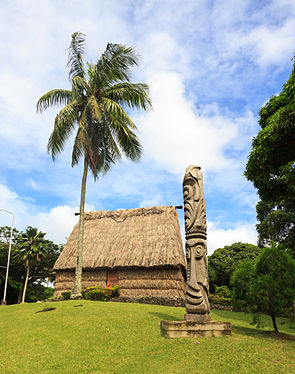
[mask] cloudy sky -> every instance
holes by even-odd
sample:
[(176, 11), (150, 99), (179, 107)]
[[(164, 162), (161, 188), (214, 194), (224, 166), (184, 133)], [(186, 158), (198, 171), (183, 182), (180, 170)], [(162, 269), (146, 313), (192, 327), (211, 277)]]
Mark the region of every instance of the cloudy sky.
[[(139, 163), (121, 161), (105, 176), (98, 179), (95, 184), (89, 175), (87, 187), (87, 210), (109, 210), (164, 205), (182, 205), (182, 180), (186, 166), (192, 164), (201, 166), (203, 171), (208, 224), (208, 250), (211, 254), (214, 249), (238, 241), (256, 243), (256, 208), (257, 196), (252, 184), (246, 181), (243, 174), (252, 139), (258, 131), (258, 110), (273, 95), (278, 93), (290, 74), (295, 46), (295, 0), (258, 1), (244, 0), (85, 0), (81, 1), (69, 0), (7, 0), (0, 3), (0, 30), (2, 37), (2, 47), (0, 51), (0, 208), (15, 211), (15, 224), (18, 229), (24, 229), (30, 224), (47, 233), (47, 237), (58, 243), (64, 243), (76, 220), (74, 212), (78, 211), (82, 167), (71, 168), (71, 142), (54, 164), (45, 150), (58, 107), (37, 116), (35, 108), (38, 97), (54, 88), (70, 88), (66, 66), (68, 49), (72, 32), (81, 31), (87, 35), (87, 61), (96, 62), (108, 42), (126, 44), (134, 47), (141, 56), (141, 63), (133, 72), (133, 81), (149, 83), (154, 111), (130, 113), (139, 130), (138, 135), (144, 148), (144, 155)], [(12, 217), (0, 211), (0, 225), (9, 225)], [(179, 211), (180, 223), (183, 227), (183, 211)]]

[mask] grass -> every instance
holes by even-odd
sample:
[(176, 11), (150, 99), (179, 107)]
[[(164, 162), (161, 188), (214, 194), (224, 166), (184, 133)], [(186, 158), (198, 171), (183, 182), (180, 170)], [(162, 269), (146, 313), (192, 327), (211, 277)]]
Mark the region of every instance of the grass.
[[(67, 301), (56, 303), (13, 305), (0, 308), (0, 326), (1, 330), (0, 351), (0, 372), (24, 374), (45, 373), (79, 374), (90, 373), (116, 374), (143, 373), (151, 374), (156, 373), (170, 374), (185, 373), (191, 374), (264, 373), (286, 374), (295, 373), (295, 331), (290, 328), (288, 320), (279, 319), (279, 328), (291, 339), (284, 339), (269, 333), (272, 328), (270, 321), (266, 316), (264, 320), (265, 327), (258, 329), (250, 325), (251, 316), (244, 313), (221, 311), (211, 311), (212, 320), (229, 321), (233, 324), (233, 335), (216, 338), (206, 338), (168, 339), (160, 336), (160, 320), (182, 320), (185, 310), (181, 308), (139, 304), (111, 303), (85, 301)], [(57, 309), (40, 312), (41, 310), (53, 307)], [(83, 305), (78, 308), (73, 305)]]

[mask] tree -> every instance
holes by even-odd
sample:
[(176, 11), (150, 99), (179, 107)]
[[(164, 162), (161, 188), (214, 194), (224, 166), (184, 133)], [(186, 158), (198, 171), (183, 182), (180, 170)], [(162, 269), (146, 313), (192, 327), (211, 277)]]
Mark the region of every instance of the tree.
[(244, 261), (238, 265), (236, 269), (233, 273), (230, 281), (232, 289), (231, 296), (231, 302), (234, 310), (241, 311), (251, 311), (250, 307), (253, 303), (251, 297), (252, 297), (251, 292), (251, 285), (253, 284), (255, 277), (255, 264), (251, 261)]
[(45, 251), (44, 248), (44, 238), (45, 234), (30, 226), (29, 226), (20, 238), (20, 243), (21, 247), (19, 253), (19, 255), (23, 262), (26, 270), (26, 275), (23, 290), (22, 303), (26, 302), (25, 301), (26, 293), (29, 277), (31, 267), (33, 263), (40, 262), (43, 255)]
[(269, 244), (273, 241), (283, 244), (285, 248), (291, 248), (295, 257), (295, 200), (294, 196), (295, 190), (295, 63), (292, 72), (287, 82), (284, 84), (283, 89), (279, 95), (271, 97), (267, 103), (260, 109), (259, 113), (260, 117), (259, 122), (261, 129), (252, 142), (252, 149), (249, 155), (246, 167), (245, 174), (248, 180), (252, 181), (254, 185), (258, 190), (260, 200), (257, 205), (257, 217), (259, 222), (257, 226), (260, 245)]
[(263, 313), (267, 314), (271, 317), (273, 325), (275, 331), (278, 332), (278, 327), (276, 321), (276, 317), (284, 315), (290, 311), (295, 301), (295, 263), (290, 254), (280, 247), (274, 245), (271, 247), (266, 247), (260, 256), (255, 266), (249, 263), (243, 263), (237, 269), (233, 275), (232, 280), (232, 288), (233, 286), (232, 298), (233, 306), (243, 306), (254, 313)]
[[(9, 267), (9, 275), (7, 287), (7, 302), (12, 303), (16, 301), (19, 293), (19, 289), (22, 283), (22, 279), (21, 278), (23, 270), (23, 265), (18, 261), (16, 259), (14, 255), (18, 239), (21, 234), (19, 231), (14, 228), (12, 234), (12, 242), (11, 255)], [(10, 241), (11, 227), (6, 226), (2, 226), (0, 229), (0, 294), (3, 295), (4, 290), (4, 286), (6, 275), (6, 270), (8, 255), (9, 243)]]
[(222, 248), (216, 249), (212, 255), (208, 257), (208, 267), (210, 286), (211, 292), (214, 292), (216, 286), (220, 286), (224, 285), (231, 288), (230, 281), (231, 276), (239, 264), (244, 261), (250, 260), (253, 262), (261, 252), (262, 249), (254, 245), (246, 243), (237, 242), (232, 244), (231, 246), (226, 246)]
[(83, 60), (85, 49), (85, 35), (77, 31), (72, 36), (68, 59), (69, 76), (72, 86), (72, 90), (56, 89), (48, 92), (40, 98), (37, 104), (37, 112), (41, 112), (54, 105), (66, 105), (55, 117), (54, 128), (48, 143), (48, 151), (53, 159), (63, 150), (67, 139), (77, 129), (72, 154), (72, 167), (78, 164), (82, 157), (84, 164), (81, 191), (77, 259), (74, 284), (72, 292), (72, 298), (81, 297), (82, 287), (82, 266), (84, 223), (84, 210), (88, 167), (96, 180), (99, 173), (105, 173), (121, 156), (121, 152), (128, 158), (136, 162), (140, 157), (142, 148), (134, 131), (138, 130), (122, 106), (145, 110), (152, 106), (148, 93), (148, 85), (139, 83), (130, 83), (129, 79), (130, 73), (130, 68), (138, 63), (138, 58), (134, 50), (130, 47), (108, 43), (106, 49), (96, 64), (87, 63), (87, 70)]
[[(38, 297), (41, 300), (45, 299), (53, 289), (48, 290), (44, 285), (46, 282), (54, 280), (53, 266), (59, 255), (62, 249), (62, 245), (58, 245), (44, 238), (42, 241), (43, 253), (41, 261), (31, 261), (26, 294), (26, 300), (30, 302), (34, 300)], [(13, 232), (11, 257), (10, 260), (9, 275), (7, 289), (7, 302), (10, 304), (21, 302), (26, 275), (26, 269), (24, 266), (23, 255), (21, 254), (24, 246), (23, 241), (24, 232), (14, 229)], [(10, 238), (10, 227), (5, 226), (0, 228), (0, 294), (3, 295), (8, 250), (8, 246)]]

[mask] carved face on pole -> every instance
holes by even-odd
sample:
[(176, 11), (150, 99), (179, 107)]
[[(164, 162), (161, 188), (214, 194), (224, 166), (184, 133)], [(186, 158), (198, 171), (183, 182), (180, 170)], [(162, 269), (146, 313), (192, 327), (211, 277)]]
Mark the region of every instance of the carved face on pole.
[(189, 271), (188, 272), (188, 276), (187, 283), (198, 283), (204, 287), (207, 294), (208, 282), (208, 278), (207, 273), (208, 275), (207, 255), (206, 240), (199, 238), (191, 238), (186, 241), (186, 256), (188, 264)]
[(202, 174), (199, 166), (191, 166), (186, 169), (186, 171), (183, 183), (184, 212), (186, 234), (191, 232), (195, 232), (200, 229), (206, 232), (206, 220), (205, 207), (203, 193), (203, 185)]

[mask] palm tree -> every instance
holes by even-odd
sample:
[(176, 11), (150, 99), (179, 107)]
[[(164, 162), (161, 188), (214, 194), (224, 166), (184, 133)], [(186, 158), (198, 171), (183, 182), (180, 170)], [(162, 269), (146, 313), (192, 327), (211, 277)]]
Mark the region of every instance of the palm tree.
[(26, 294), (29, 277), (31, 266), (35, 263), (41, 261), (41, 258), (44, 253), (44, 237), (46, 234), (39, 231), (35, 228), (28, 226), (25, 232), (20, 236), (19, 241), (19, 245), (20, 249), (19, 256), (23, 262), (26, 270), (26, 275), (23, 290), (22, 299), (22, 303), (26, 302), (25, 301)]
[(84, 211), (87, 173), (90, 168), (95, 180), (100, 172), (105, 173), (120, 158), (122, 153), (128, 158), (134, 161), (140, 158), (142, 147), (135, 133), (136, 127), (126, 112), (124, 107), (146, 110), (151, 107), (151, 101), (148, 95), (148, 85), (139, 83), (129, 83), (130, 68), (138, 63), (138, 58), (134, 50), (130, 47), (108, 43), (106, 49), (99, 59), (96, 64), (87, 63), (87, 70), (83, 60), (85, 49), (85, 35), (77, 31), (72, 36), (68, 58), (69, 78), (72, 85), (72, 90), (55, 89), (48, 92), (41, 97), (37, 104), (37, 112), (41, 112), (54, 105), (65, 105), (55, 117), (54, 128), (48, 143), (48, 151), (54, 159), (64, 148), (66, 141), (75, 130), (76, 132), (72, 153), (72, 167), (77, 165), (82, 158), (84, 165), (82, 180), (81, 191), (77, 259), (74, 283), (71, 298), (81, 298), (82, 288), (82, 266), (84, 223)]

